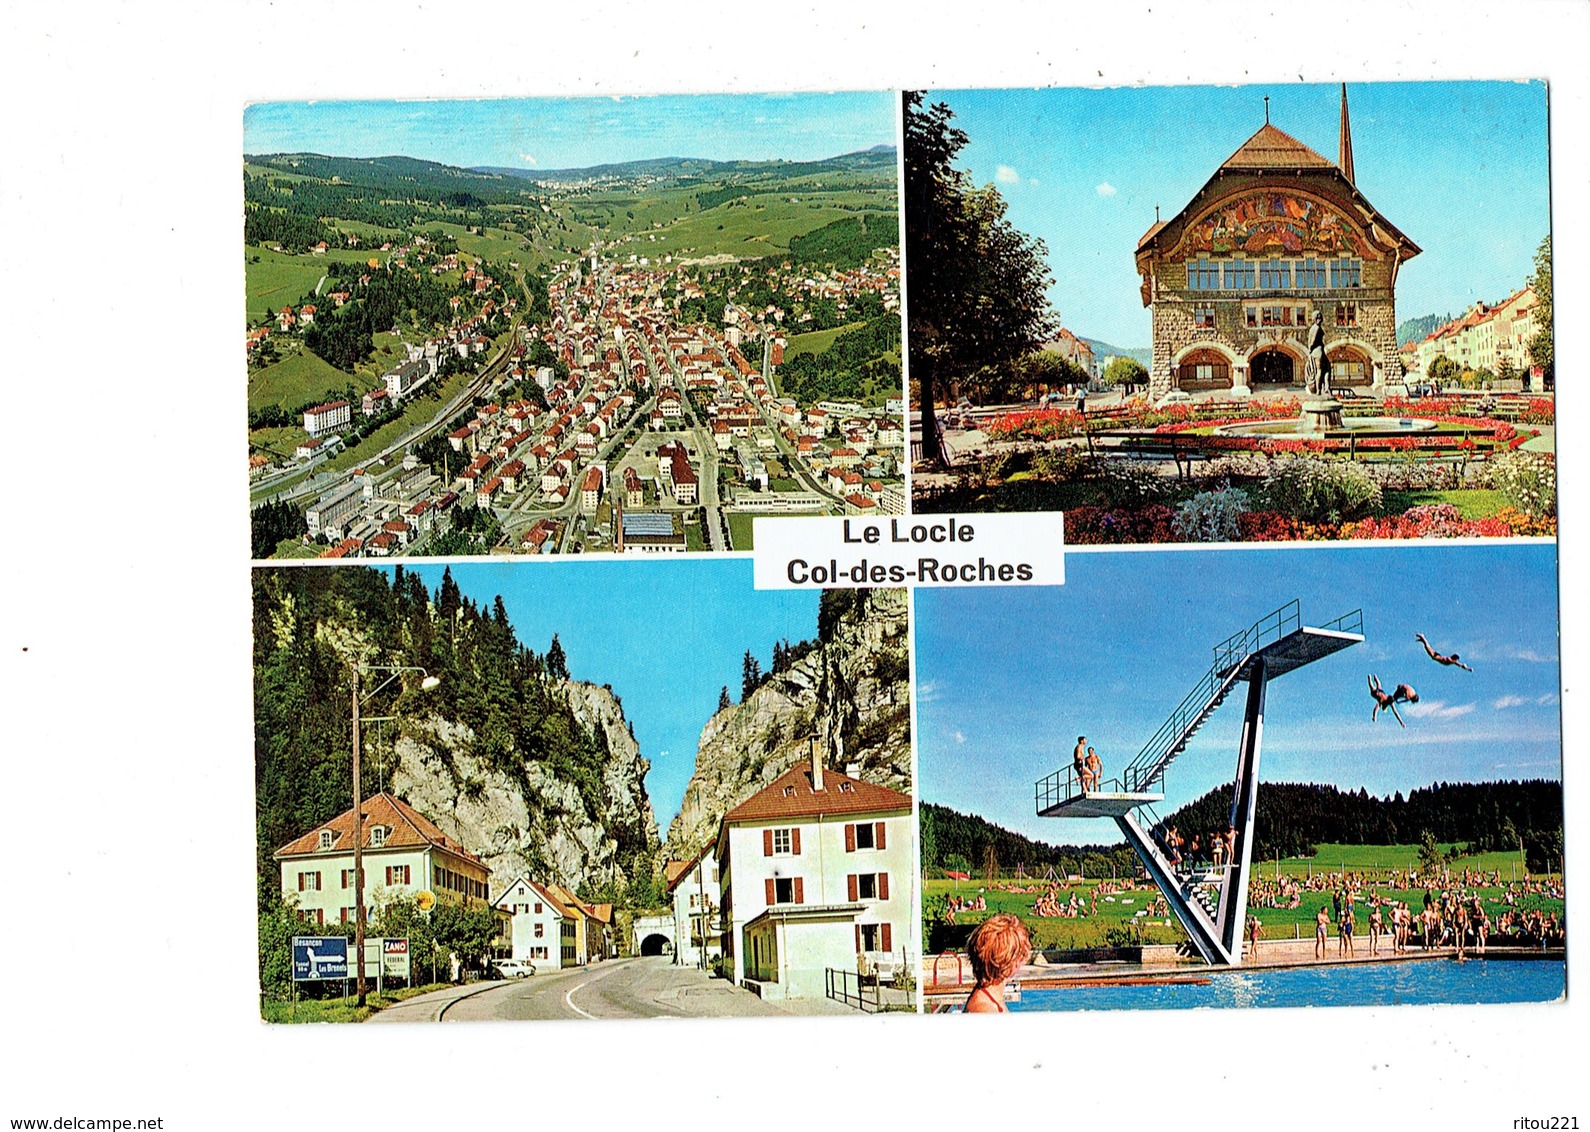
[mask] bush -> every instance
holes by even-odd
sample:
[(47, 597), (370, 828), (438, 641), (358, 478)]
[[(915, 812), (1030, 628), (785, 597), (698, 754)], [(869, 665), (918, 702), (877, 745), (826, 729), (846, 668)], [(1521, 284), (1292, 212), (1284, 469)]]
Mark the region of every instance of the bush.
[(1490, 478), (1496, 489), (1502, 492), (1519, 511), (1534, 518), (1555, 517), (1557, 511), (1555, 461), (1551, 454), (1514, 450), (1496, 455), (1490, 462)]
[(1084, 450), (1072, 447), (1042, 452), (1032, 459), (1032, 469), (1045, 479), (1059, 481), (1070, 481), (1080, 478), (1086, 470), (1088, 458)]
[(1249, 497), (1243, 490), (1226, 486), (1217, 490), (1197, 493), (1178, 507), (1172, 523), (1181, 539), (1194, 542), (1222, 542), (1238, 540), (1241, 536), (1240, 516), (1249, 509)]
[(1378, 508), (1382, 500), (1382, 490), (1371, 474), (1358, 464), (1307, 457), (1288, 457), (1280, 460), (1264, 482), (1263, 493), (1272, 509), (1306, 522), (1337, 523), (1365, 516)]
[(1165, 490), (1164, 482), (1153, 464), (1144, 461), (1129, 459), (1110, 459), (1103, 462), (1099, 471), (1099, 477), (1108, 494), (1112, 505), (1129, 506), (1149, 503), (1159, 498)]

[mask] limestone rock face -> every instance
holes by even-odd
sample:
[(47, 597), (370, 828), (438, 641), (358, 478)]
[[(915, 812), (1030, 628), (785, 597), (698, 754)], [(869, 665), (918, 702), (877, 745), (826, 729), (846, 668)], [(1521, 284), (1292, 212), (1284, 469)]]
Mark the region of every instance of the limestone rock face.
[(649, 766), (630, 733), (620, 705), (608, 688), (570, 681), (564, 686), (574, 719), (603, 738), (609, 751), (602, 777), (599, 812), (593, 815), (575, 784), (559, 779), (537, 762), (526, 760), (521, 775), (504, 774), (473, 753), (476, 735), (466, 726), (434, 717), (427, 721), (422, 738), (403, 737), (396, 743), (396, 766), (391, 775), (391, 789), (491, 867), (493, 892), (522, 873), (576, 888), (582, 883), (624, 882), (624, 860), (638, 853), (652, 853), (659, 845), (655, 817), (643, 780)]
[(842, 591), (824, 600), (844, 607), (826, 627), (820, 624), (821, 645), (785, 671), (775, 674), (742, 702), (716, 713), (702, 731), (694, 772), (667, 836), (668, 857), (687, 860), (715, 838), (722, 815), (810, 755), (810, 740), (817, 739), (827, 767), (844, 772), (848, 764), (859, 764), (858, 778), (908, 793), (912, 792), (909, 722), (909, 657), (905, 590)]

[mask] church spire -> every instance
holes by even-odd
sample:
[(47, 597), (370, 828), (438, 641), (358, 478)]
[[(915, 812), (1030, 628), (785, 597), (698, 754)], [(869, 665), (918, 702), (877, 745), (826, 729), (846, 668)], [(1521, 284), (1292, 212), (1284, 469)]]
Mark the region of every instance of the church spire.
[(1355, 183), (1352, 147), (1346, 87), (1342, 82), (1341, 89), (1340, 132), (1339, 155), (1338, 165), (1349, 183)]

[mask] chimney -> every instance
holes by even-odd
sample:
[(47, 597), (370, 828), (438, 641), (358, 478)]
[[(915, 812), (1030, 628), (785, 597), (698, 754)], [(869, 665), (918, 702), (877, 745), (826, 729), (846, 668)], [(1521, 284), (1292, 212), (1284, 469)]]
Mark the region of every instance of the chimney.
[(847, 762), (845, 772), (848, 777), (859, 779), (860, 771), (860, 765), (858, 761)]
[(817, 792), (823, 792), (825, 788), (823, 777), (823, 764), (820, 741), (816, 736), (810, 742), (812, 767), (811, 774), (812, 791)]

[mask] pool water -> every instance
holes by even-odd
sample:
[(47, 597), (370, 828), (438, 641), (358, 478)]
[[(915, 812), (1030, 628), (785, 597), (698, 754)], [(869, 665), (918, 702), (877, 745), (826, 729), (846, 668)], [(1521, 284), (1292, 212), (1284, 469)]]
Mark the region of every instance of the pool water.
[(1455, 960), (1428, 960), (1380, 964), (1208, 972), (1209, 983), (1094, 987), (1023, 988), (1020, 1000), (1009, 1003), (1014, 1012), (1053, 1011), (1183, 1009), (1210, 1007), (1369, 1006), (1548, 1002), (1565, 995), (1565, 963), (1560, 960), (1471, 960), (1461, 963)]

